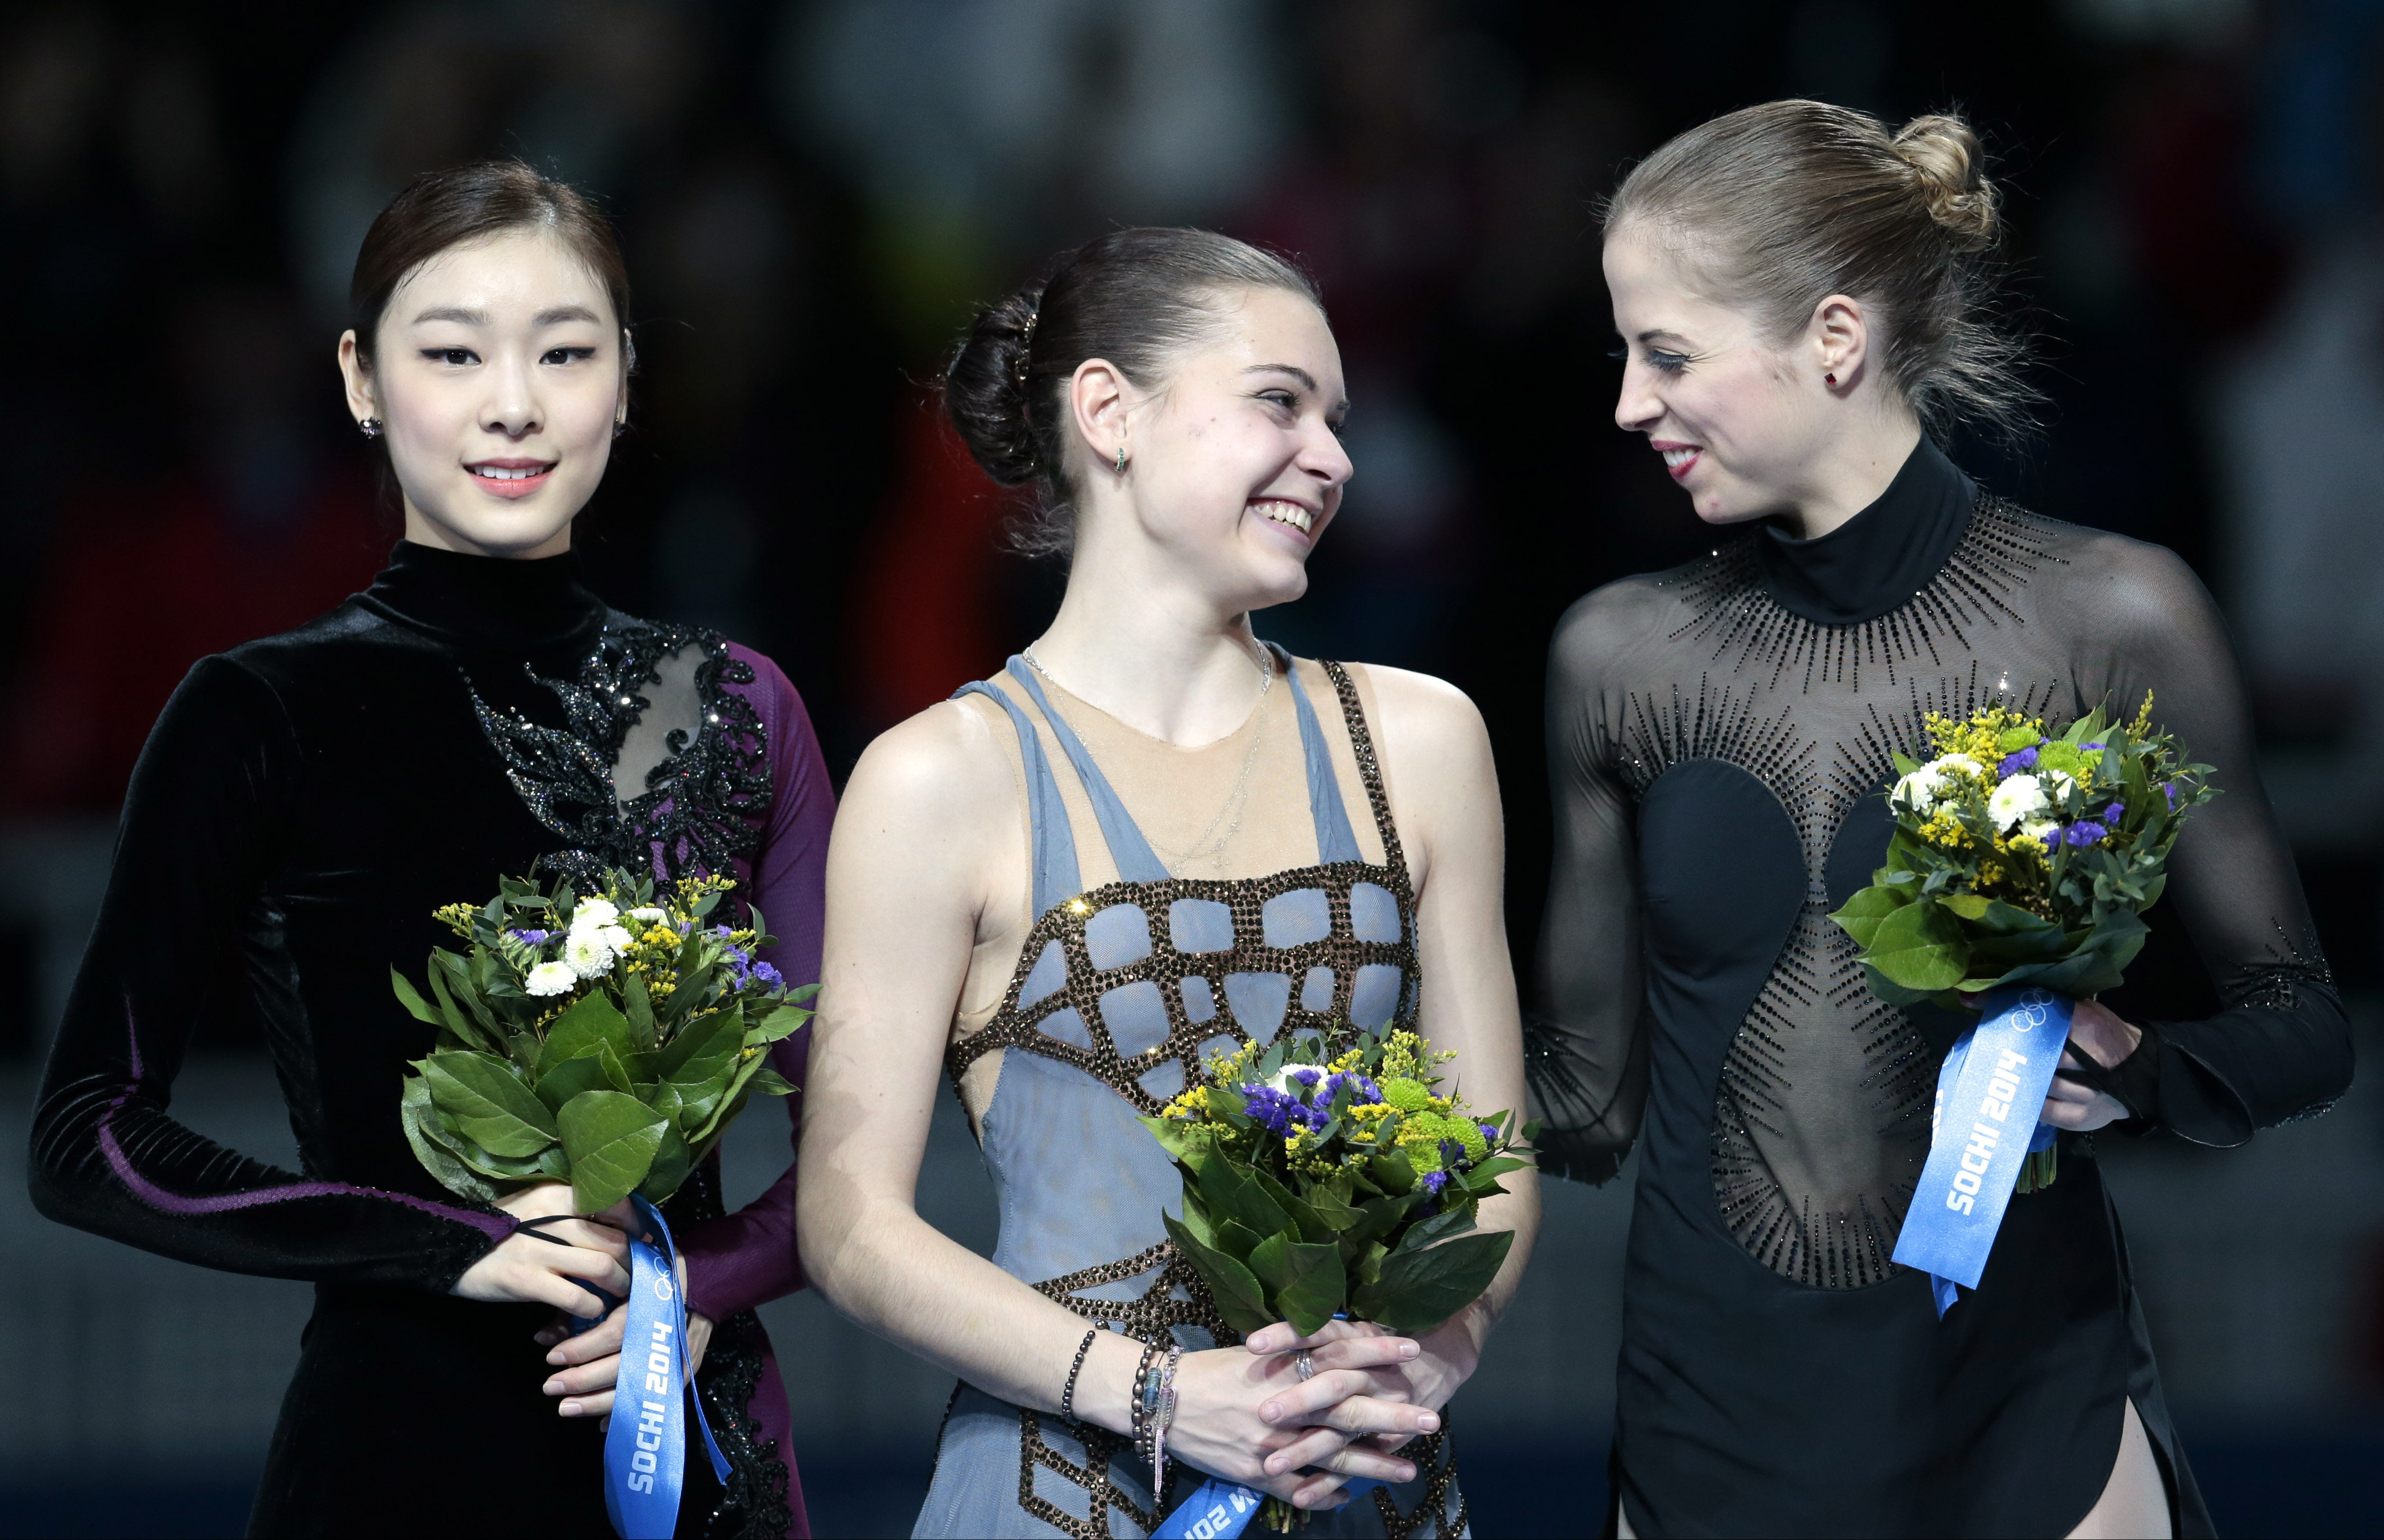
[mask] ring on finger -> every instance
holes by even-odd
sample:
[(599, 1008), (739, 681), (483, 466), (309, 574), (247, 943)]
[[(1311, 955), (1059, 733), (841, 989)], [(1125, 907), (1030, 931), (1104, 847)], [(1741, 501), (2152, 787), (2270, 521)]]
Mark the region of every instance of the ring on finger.
[(1314, 1363), (1311, 1350), (1303, 1348), (1293, 1356), (1297, 1376), (1302, 1383), (1312, 1378), (1317, 1372)]

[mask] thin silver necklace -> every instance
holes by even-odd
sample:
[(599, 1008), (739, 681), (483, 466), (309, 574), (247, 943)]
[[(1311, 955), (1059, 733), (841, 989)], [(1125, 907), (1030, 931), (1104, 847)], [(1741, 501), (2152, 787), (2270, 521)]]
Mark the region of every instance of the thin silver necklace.
[[(1144, 837), (1154, 851), (1179, 874), (1195, 863), (1207, 861), (1220, 876), (1225, 869), (1224, 854), (1241, 830), (1248, 804), (1248, 791), (1252, 771), (1265, 739), (1267, 723), (1266, 705), (1275, 676), (1272, 656), (1261, 648), (1258, 661), (1262, 672), (1261, 689), (1254, 711), (1257, 722), (1235, 783), (1217, 813), (1187, 848), (1180, 851)], [(1065, 691), (1067, 688), (1036, 658), (1030, 647), (1022, 651), (1022, 657), (1050, 684)], [(1089, 756), (1090, 749), (1078, 730), (1062, 716), (1062, 720)], [(1216, 833), (1230, 813), (1233, 820), (1221, 836)]]

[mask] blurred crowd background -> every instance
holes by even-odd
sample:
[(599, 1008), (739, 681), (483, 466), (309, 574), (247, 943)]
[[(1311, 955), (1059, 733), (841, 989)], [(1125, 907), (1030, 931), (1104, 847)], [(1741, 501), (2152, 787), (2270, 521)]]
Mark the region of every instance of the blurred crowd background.
[[(1059, 578), (1000, 550), (1009, 503), (973, 468), (933, 409), (937, 363), (970, 310), (1117, 223), (1204, 223), (1294, 253), (1320, 278), (1348, 369), (1357, 478), (1303, 602), (1260, 624), (1298, 652), (1399, 664), (1451, 677), (1484, 708), (1500, 752), (1518, 961), (1534, 943), (1548, 831), (1539, 721), (1543, 647), (1561, 608), (1596, 584), (1696, 554), (1704, 534), (1642, 441), (1613, 428), (1610, 329), (1590, 201), (1666, 136), (1730, 107), (1794, 93), (1904, 117), (1958, 103), (1991, 141), (2006, 193), (2015, 321), (2038, 335), (2045, 433), (2018, 450), (1965, 441), (1956, 457), (1987, 485), (2050, 515), (2168, 544), (2199, 568), (2230, 616), (2263, 733), (2265, 769), (2371, 1057), (2384, 1004), (2377, 961), (2384, 834), (2384, 4), (2377, 0), (1687, 1), (1660, 7), (1467, 0), (518, 0), (298, 7), (19, 2), (0, 19), (0, 279), (15, 360), (0, 387), (0, 1129), (19, 1371), (0, 1406), (0, 1534), (235, 1534), (308, 1308), (304, 1286), (200, 1273), (47, 1225), (23, 1198), (23, 1125), (40, 1058), (105, 877), (116, 807), (149, 724), (195, 658), (317, 614), (370, 579), (397, 528), (341, 404), (332, 360), (354, 248), (376, 210), (415, 172), (512, 153), (597, 193), (623, 229), (638, 297), (633, 425), (578, 537), (593, 583), (627, 611), (715, 626), (775, 656), (805, 694), (839, 777), (875, 732), (993, 667), (1041, 624)], [(2172, 1398), (2223, 1525), (2232, 1534), (2378, 1534), (2384, 1509), (2384, 1101), (2365, 1086), (2332, 1114), (2231, 1154), (2106, 1145)], [(1558, 1192), (1527, 1294), (1456, 1410), (1480, 1534), (1586, 1533), (1600, 1505), (1627, 1181)], [(908, 1533), (948, 1383), (800, 1298), (771, 1308), (821, 1534)], [(271, 1074), (253, 1042), (203, 1044), (176, 1110), (259, 1154), (292, 1159)], [(989, 1191), (963, 1131), (939, 1125), (922, 1202), (971, 1243), (990, 1247)], [(2133, 1010), (2199, 1014), (2211, 994), (2188, 950), (2164, 929), (2129, 986)], [(784, 1130), (759, 1129), (733, 1150), (732, 1184), (757, 1190), (784, 1160)]]

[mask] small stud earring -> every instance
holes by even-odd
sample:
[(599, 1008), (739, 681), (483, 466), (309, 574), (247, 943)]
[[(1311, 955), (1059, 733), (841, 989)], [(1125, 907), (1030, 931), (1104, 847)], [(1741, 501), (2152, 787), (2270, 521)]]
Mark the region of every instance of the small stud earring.
[(378, 439), (383, 431), (382, 420), (369, 416), (359, 421), (357, 425), (362, 435), (368, 440)]
[(1837, 382), (1835, 373), (1825, 373), (1825, 385), (1834, 387)]
[(1122, 476), (1125, 471), (1127, 460), (1126, 449), (1122, 444), (1117, 450), (1115, 462), (1116, 473)]

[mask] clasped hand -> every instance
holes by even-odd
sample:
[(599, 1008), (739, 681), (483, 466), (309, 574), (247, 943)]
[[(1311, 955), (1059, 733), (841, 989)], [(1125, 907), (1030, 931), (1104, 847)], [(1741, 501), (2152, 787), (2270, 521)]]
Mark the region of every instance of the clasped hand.
[[(609, 1415), (626, 1320), (626, 1298), (630, 1285), (627, 1236), (638, 1222), (627, 1199), (595, 1215), (577, 1214), (568, 1184), (540, 1183), (501, 1198), (496, 1205), (525, 1225), (466, 1270), (452, 1290), (460, 1297), (486, 1301), (543, 1303), (557, 1309), (557, 1319), (534, 1335), (540, 1346), (550, 1348), (546, 1362), (561, 1371), (545, 1381), (545, 1394), (561, 1397), (558, 1413), (567, 1418)], [(702, 1361), (714, 1323), (691, 1311), (688, 1319), (690, 1375)], [(601, 1298), (605, 1318), (596, 1326), (574, 1336), (576, 1325), (594, 1312)], [(677, 1276), (683, 1298), (687, 1273), (681, 1258)]]
[[(1422, 1352), (1418, 1343), (1368, 1323), (1333, 1322), (1313, 1336), (1301, 1338), (1285, 1323), (1254, 1334), (1241, 1348), (1187, 1354), (1176, 1372), (1177, 1410), (1167, 1438), (1171, 1457), (1308, 1509), (1332, 1508), (1347, 1499), (1338, 1490), (1348, 1478), (1368, 1478), (1395, 1483), (1414, 1479), (1415, 1466), (1392, 1451), (1440, 1426), (1439, 1415), (1416, 1403), (1404, 1368)], [(1303, 1381), (1298, 1376), (1298, 1351), (1310, 1348), (1314, 1375)]]
[[(2080, 1000), (2074, 1008), (2068, 1041), (2063, 1057), (2062, 1067), (2078, 1069), (2081, 1056), (2108, 1071), (2135, 1052), (2143, 1034), (2095, 1000)], [(2040, 1121), (2056, 1128), (2088, 1133), (2130, 1116), (2127, 1107), (2111, 1095), (2093, 1086), (2056, 1075), (2050, 1085)]]

